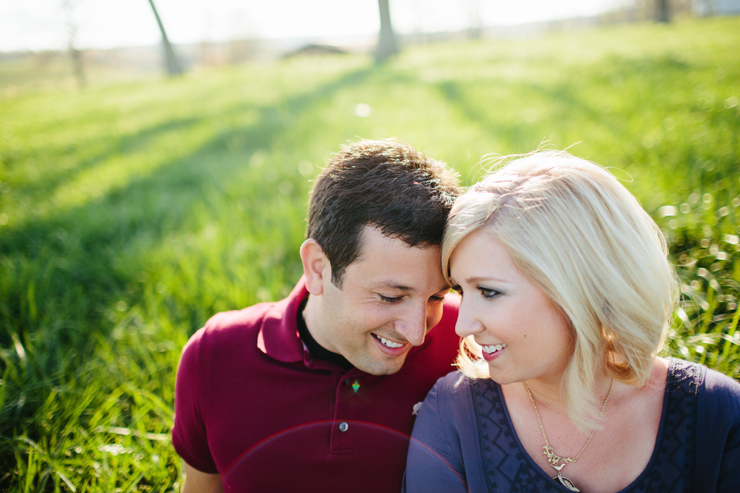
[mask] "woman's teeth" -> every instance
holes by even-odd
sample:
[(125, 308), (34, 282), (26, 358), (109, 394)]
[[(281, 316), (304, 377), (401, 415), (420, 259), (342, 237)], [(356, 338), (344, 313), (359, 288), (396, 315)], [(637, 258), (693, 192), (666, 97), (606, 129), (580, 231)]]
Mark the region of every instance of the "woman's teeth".
[(507, 344), (503, 343), (505, 344), (491, 345), (484, 345), (482, 346), (482, 350), (488, 354), (491, 354), (501, 350), (507, 347)]

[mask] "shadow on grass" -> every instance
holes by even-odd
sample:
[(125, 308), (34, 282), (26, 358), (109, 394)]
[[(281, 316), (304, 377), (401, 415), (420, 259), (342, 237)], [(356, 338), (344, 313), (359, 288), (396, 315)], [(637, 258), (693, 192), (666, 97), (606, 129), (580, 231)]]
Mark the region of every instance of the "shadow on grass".
[[(95, 168), (114, 156), (129, 154), (148, 147), (154, 141), (162, 135), (184, 129), (198, 123), (200, 119), (190, 117), (181, 119), (168, 120), (134, 132), (107, 139), (108, 143), (102, 151), (77, 161), (74, 167), (65, 168), (61, 167), (45, 171), (46, 175), (23, 185), (23, 193), (42, 197), (52, 195), (54, 191), (84, 172)], [(59, 152), (45, 150), (57, 160), (64, 160), (73, 159), (79, 148), (89, 144), (92, 139), (88, 139), (77, 143), (74, 147), (60, 146)], [(7, 152), (4, 157), (5, 163), (9, 166), (22, 166), (24, 160), (29, 157), (19, 152)]]
[[(737, 189), (735, 177), (738, 159), (736, 141), (740, 131), (739, 121), (719, 101), (707, 102), (705, 98), (713, 98), (711, 87), (691, 81), (714, 80), (715, 68), (669, 55), (628, 58), (614, 55), (597, 63), (582, 73), (571, 67), (572, 75), (550, 80), (500, 80), (494, 77), (486, 81), (476, 81), (472, 84), (459, 81), (445, 81), (437, 84), (438, 92), (468, 120), (477, 124), (491, 137), (511, 145), (519, 144), (516, 152), (531, 152), (545, 139), (569, 136), (573, 140), (558, 142), (563, 147), (589, 138), (591, 144), (612, 147), (616, 141), (626, 144), (618, 150), (624, 163), (644, 162), (651, 171), (651, 177), (668, 180), (660, 185), (663, 189), (675, 190), (675, 173), (681, 173), (688, 178), (681, 183), (693, 183), (700, 191), (719, 188), (717, 182), (724, 181), (719, 187), (730, 191), (724, 198), (733, 196)], [(677, 125), (687, 138), (669, 140), (670, 131)], [(527, 114), (533, 109), (546, 113), (541, 119)], [(543, 127), (542, 122), (561, 122), (557, 126)], [(703, 142), (696, 140), (703, 131), (708, 133)], [(574, 133), (588, 128), (588, 136)], [(684, 187), (680, 190), (687, 195), (691, 191)], [(497, 100), (503, 111), (496, 112)]]
[[(14, 470), (13, 437), (19, 434), (35, 439), (35, 415), (56, 385), (66, 385), (94, 349), (97, 334), (107, 338), (113, 325), (104, 314), (118, 300), (129, 298), (125, 287), (138, 280), (139, 272), (122, 272), (116, 269), (117, 259), (135, 249), (135, 240), (142, 236), (152, 239), (155, 246), (165, 240), (165, 235), (184, 222), (195, 207), (205, 202), (215, 183), (227, 183), (256, 150), (268, 148), (289, 130), (284, 123), (286, 112), (298, 115), (324, 102), (339, 90), (360, 84), (373, 75), (371, 70), (361, 69), (344, 75), (311, 91), (284, 100), (279, 107), (269, 106), (258, 108), (259, 116), (255, 123), (221, 132), (190, 155), (161, 166), (147, 176), (133, 179), (124, 187), (114, 190), (97, 200), (29, 223), (16, 229), (6, 229), (0, 239), (0, 373), (5, 377), (0, 415), (0, 470)], [(197, 119), (152, 126), (142, 132), (145, 139), (150, 139), (183, 126), (197, 124)], [(205, 320), (190, 316), (191, 331), (196, 330)], [(204, 313), (209, 307), (189, 308), (191, 315)], [(168, 200), (157, 199), (164, 189), (168, 191)], [(138, 143), (136, 134), (125, 138)], [(233, 159), (234, 154), (245, 159)]]
[[(97, 294), (109, 292), (130, 279), (108, 279), (109, 267), (117, 252), (127, 249), (128, 238), (134, 238), (142, 232), (157, 235), (165, 225), (183, 216), (204, 194), (204, 179), (224, 183), (234, 171), (246, 165), (246, 161), (255, 150), (267, 148), (288, 129), (285, 124), (286, 115), (301, 114), (329, 98), (337, 90), (359, 84), (373, 75), (369, 69), (360, 69), (346, 74), (309, 92), (284, 100), (279, 107), (269, 106), (258, 108), (259, 118), (255, 124), (222, 132), (190, 155), (163, 165), (145, 177), (132, 179), (126, 186), (113, 190), (101, 199), (29, 223), (17, 229), (6, 228), (0, 238), (0, 254), (7, 259), (23, 258), (29, 261), (62, 258), (65, 269), (73, 277), (63, 279), (62, 285), (76, 284)], [(160, 135), (196, 124), (201, 120), (190, 118), (155, 125), (120, 139), (118, 147), (120, 151), (144, 147)], [(102, 211), (126, 211), (131, 197), (144, 198), (152, 209), (131, 208), (131, 214), (121, 214), (116, 222), (95, 221), (95, 217)], [(6, 320), (19, 321), (21, 313), (17, 300), (26, 296), (23, 292), (7, 293), (4, 315)], [(97, 166), (117, 150), (111, 150), (89, 159), (68, 173), (66, 178), (70, 179), (86, 168)], [(159, 202), (153, 197), (164, 189), (178, 190), (169, 203)], [(220, 154), (243, 155), (244, 161), (220, 159), (215, 166), (210, 157)], [(83, 254), (77, 259), (64, 257), (71, 249)], [(105, 304), (116, 297), (109, 295), (95, 301)], [(228, 111), (254, 110), (254, 105)], [(3, 334), (2, 345), (8, 345), (7, 334)], [(81, 218), (90, 219), (90, 223), (79, 225)], [(56, 187), (62, 186), (61, 180), (56, 180)], [(29, 327), (14, 327), (25, 331)]]
[[(520, 144), (517, 152), (529, 152), (535, 149), (545, 135), (541, 133), (539, 123), (528, 121), (524, 114), (528, 107), (523, 105), (518, 117), (503, 119), (490, 112), (490, 105), (484, 105), (468, 96), (464, 83), (446, 81), (438, 84), (439, 92), (469, 120), (476, 123), (488, 133), (501, 141)], [(545, 100), (544, 107), (549, 113), (558, 113), (566, 125), (568, 120), (582, 122), (587, 120), (591, 124), (604, 127), (609, 131), (616, 131), (619, 125), (616, 121), (604, 118), (604, 112), (592, 106), (577, 94), (577, 90), (565, 83), (549, 85), (526, 82), (522, 83), (516, 82), (516, 89), (521, 95), (520, 100), (530, 102), (530, 101)], [(551, 132), (560, 129), (550, 129)], [(522, 145), (531, 147), (521, 148)]]

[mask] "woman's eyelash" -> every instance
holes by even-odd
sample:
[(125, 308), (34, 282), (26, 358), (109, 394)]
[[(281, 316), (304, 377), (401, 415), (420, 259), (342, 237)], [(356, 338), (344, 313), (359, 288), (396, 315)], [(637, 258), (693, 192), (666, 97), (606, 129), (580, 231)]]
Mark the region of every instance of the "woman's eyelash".
[(494, 289), (483, 287), (479, 287), (478, 289), (483, 297), (489, 299), (494, 298), (502, 293)]
[[(477, 289), (481, 294), (483, 298), (489, 299), (493, 299), (502, 294), (500, 291), (494, 289), (480, 286)], [(461, 296), (463, 296), (463, 288), (459, 285), (455, 285), (450, 288)]]

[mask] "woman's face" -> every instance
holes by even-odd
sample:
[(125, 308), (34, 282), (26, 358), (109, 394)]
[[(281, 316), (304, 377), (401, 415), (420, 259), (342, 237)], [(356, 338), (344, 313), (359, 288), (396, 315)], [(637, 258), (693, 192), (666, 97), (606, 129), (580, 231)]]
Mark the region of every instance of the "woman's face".
[(472, 335), (474, 339), (483, 349), (483, 357), (487, 361), (491, 378), (501, 385), (538, 378), (544, 383), (559, 383), (572, 354), (572, 339), (570, 327), (566, 318), (549, 298), (517, 269), (506, 250), (489, 230), (482, 228), (465, 237), (453, 252), (450, 261), (451, 281), (462, 297), (456, 331), (462, 337)]

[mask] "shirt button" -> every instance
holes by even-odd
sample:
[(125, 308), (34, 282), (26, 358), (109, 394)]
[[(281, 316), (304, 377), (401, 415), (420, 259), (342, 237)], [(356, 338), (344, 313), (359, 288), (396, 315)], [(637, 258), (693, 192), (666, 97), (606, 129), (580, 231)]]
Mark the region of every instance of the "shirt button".
[(343, 433), (347, 431), (349, 427), (348, 423), (343, 421), (338, 426), (339, 431)]

